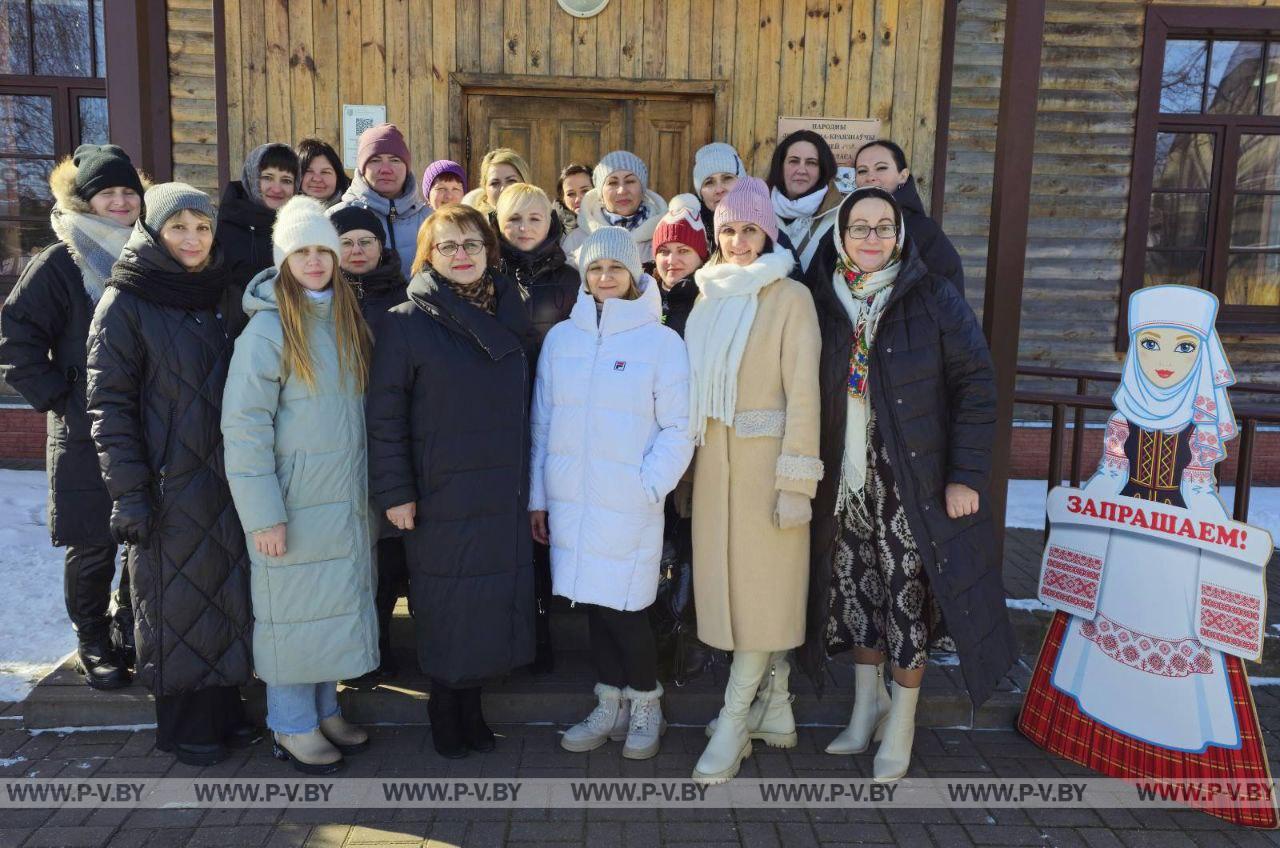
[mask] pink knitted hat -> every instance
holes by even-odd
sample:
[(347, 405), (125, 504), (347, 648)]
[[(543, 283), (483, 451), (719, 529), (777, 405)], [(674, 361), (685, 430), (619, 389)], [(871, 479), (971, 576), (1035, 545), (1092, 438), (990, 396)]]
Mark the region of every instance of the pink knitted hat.
[(388, 123), (372, 126), (363, 132), (359, 138), (357, 156), (357, 172), (362, 173), (368, 160), (374, 156), (382, 154), (391, 154), (401, 159), (408, 169), (412, 167), (410, 153), (403, 135), (396, 125)]
[(717, 234), (724, 225), (735, 222), (747, 222), (757, 224), (775, 243), (778, 238), (778, 224), (767, 185), (763, 180), (750, 176), (744, 176), (739, 179), (721, 201), (714, 213), (714, 224)]

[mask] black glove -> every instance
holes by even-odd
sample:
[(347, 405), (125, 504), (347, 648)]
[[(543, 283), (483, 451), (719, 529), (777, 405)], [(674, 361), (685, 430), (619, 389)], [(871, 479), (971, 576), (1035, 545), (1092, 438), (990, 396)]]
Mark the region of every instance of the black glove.
[(141, 492), (133, 492), (114, 502), (109, 525), (112, 537), (119, 544), (130, 544), (145, 548), (149, 545), (151, 526), (151, 508), (148, 498)]

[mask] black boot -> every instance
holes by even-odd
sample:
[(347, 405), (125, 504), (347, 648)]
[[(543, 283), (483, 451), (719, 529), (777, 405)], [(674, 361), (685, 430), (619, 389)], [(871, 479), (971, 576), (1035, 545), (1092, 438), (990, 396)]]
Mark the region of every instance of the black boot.
[(469, 749), (479, 752), (489, 752), (495, 749), (495, 736), (485, 721), (482, 709), (482, 692), (480, 687), (458, 690), (459, 717), (463, 741)]
[(84, 675), (89, 686), (96, 689), (110, 690), (122, 688), (130, 684), (131, 677), (127, 669), (118, 663), (111, 645), (110, 636), (105, 628), (88, 632), (80, 632), (76, 663), (78, 672)]
[(459, 759), (467, 755), (468, 750), (463, 738), (459, 718), (459, 697), (462, 693), (432, 678), (428, 709), (433, 745), (438, 755), (450, 759)]
[(111, 642), (122, 668), (136, 669), (136, 655), (134, 619), (130, 596), (123, 584), (116, 596), (117, 608), (112, 618), (110, 632)]

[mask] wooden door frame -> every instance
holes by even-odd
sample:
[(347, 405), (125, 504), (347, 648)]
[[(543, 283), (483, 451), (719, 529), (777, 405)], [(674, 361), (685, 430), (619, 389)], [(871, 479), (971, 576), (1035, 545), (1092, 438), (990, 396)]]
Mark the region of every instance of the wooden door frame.
[(685, 81), (642, 79), (605, 79), (559, 76), (484, 74), (454, 72), (449, 75), (449, 127), (448, 140), (450, 155), (453, 160), (462, 163), (466, 161), (467, 117), (467, 97), (476, 95), (551, 96), (610, 99), (631, 96), (640, 99), (660, 99), (679, 100), (691, 95), (713, 97), (713, 138), (728, 138), (729, 121), (730, 83), (724, 80)]

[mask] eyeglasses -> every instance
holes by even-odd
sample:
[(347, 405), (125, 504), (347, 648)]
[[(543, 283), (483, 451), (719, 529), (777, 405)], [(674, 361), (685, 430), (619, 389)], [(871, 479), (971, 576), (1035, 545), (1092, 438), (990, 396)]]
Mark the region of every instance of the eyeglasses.
[(342, 251), (349, 251), (357, 247), (363, 252), (370, 252), (375, 246), (379, 245), (379, 240), (372, 237), (365, 237), (357, 240), (341, 239), (339, 243)]
[(481, 240), (467, 240), (460, 244), (455, 242), (445, 242), (434, 245), (434, 249), (439, 252), (442, 256), (451, 257), (455, 255), (460, 247), (470, 256), (477, 256), (484, 252), (486, 248), (485, 242)]
[(873, 230), (879, 238), (885, 240), (891, 239), (896, 237), (898, 230), (896, 224), (882, 224), (878, 225), (874, 228), (864, 224), (857, 224), (846, 228), (845, 233), (850, 237), (857, 240), (861, 240), (866, 239)]

